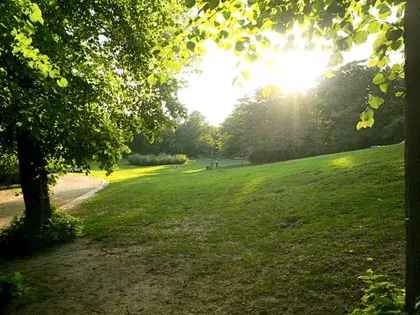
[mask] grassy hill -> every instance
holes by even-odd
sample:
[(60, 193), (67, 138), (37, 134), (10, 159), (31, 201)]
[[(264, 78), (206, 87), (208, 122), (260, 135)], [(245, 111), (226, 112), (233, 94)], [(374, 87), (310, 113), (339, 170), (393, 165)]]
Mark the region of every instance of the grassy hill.
[[(208, 171), (197, 161), (184, 166), (134, 168), (126, 166), (110, 176), (111, 185), (83, 205), (74, 213), (84, 220), (86, 236), (73, 244), (57, 248), (32, 258), (6, 264), (2, 270), (23, 272), (31, 282), (35, 296), (18, 309), (15, 305), (9, 312), (19, 314), (103, 314), (282, 314), (345, 314), (356, 305), (360, 297), (361, 284), (356, 278), (370, 268), (387, 275), (398, 284), (402, 285), (404, 238), (402, 145), (391, 146), (258, 166), (227, 167)], [(103, 172), (96, 172), (95, 176), (104, 176)]]

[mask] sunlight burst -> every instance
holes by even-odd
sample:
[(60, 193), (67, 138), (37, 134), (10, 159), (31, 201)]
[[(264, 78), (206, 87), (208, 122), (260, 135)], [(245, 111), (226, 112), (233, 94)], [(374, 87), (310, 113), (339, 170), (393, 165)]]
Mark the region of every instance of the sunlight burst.
[(260, 62), (254, 64), (250, 67), (251, 79), (249, 84), (254, 87), (263, 87), (267, 85), (273, 85), (277, 86), (285, 93), (305, 92), (316, 85), (319, 79), (326, 70), (329, 58), (329, 54), (321, 51), (310, 51), (295, 50), (281, 53), (273, 51), (268, 51)]

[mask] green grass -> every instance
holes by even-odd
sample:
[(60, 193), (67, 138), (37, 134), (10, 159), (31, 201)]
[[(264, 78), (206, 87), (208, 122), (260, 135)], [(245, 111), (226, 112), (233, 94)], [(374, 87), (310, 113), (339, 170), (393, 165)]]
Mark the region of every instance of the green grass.
[[(402, 146), (397, 145), (258, 166), (226, 167), (207, 171), (203, 163), (191, 162), (183, 166), (133, 167), (125, 166), (111, 175), (109, 186), (83, 205), (76, 214), (84, 220), (86, 238), (107, 251), (123, 250), (128, 257), (122, 259), (133, 271), (147, 265), (148, 272), (133, 277), (133, 281), (149, 283), (152, 279), (167, 279), (155, 282), (155, 287), (165, 292), (165, 299), (158, 294), (155, 300), (143, 298), (141, 303), (144, 314), (345, 314), (357, 304), (361, 294), (361, 284), (356, 278), (371, 266), (376, 271), (385, 273), (398, 284), (402, 286), (404, 238)], [(41, 280), (42, 275), (28, 269), (29, 276)], [(133, 248), (141, 248), (141, 255), (133, 255)], [(94, 176), (104, 176), (103, 172), (95, 171)], [(31, 261), (20, 264), (23, 270)], [(109, 277), (118, 277), (111, 272)]]

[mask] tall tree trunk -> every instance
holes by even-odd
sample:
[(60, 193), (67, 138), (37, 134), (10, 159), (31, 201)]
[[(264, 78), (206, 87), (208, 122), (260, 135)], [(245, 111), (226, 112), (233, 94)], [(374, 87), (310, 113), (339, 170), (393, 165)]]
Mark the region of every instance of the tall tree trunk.
[(43, 154), (42, 149), (38, 141), (27, 132), (21, 132), (18, 136), (18, 154), (20, 178), (25, 205), (25, 224), (31, 233), (37, 233), (40, 229), (48, 220), (51, 216), (52, 212), (50, 203), (48, 187), (48, 180), (46, 166), (47, 164)]
[(414, 314), (414, 310), (416, 302), (420, 296), (420, 0), (408, 0), (406, 8), (405, 19), (405, 77), (407, 93), (406, 99), (407, 103), (405, 116), (406, 122), (405, 165), (406, 217), (406, 231), (407, 235), (406, 252), (406, 307), (409, 314)]

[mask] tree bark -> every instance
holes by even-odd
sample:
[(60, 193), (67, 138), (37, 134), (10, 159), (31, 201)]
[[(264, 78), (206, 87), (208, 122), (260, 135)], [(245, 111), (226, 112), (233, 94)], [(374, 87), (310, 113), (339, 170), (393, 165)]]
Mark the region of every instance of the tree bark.
[(405, 23), (405, 73), (406, 89), (407, 93), (406, 98), (406, 110), (405, 114), (406, 128), (405, 159), (405, 178), (406, 218), (406, 307), (408, 314), (414, 314), (415, 310), (415, 305), (420, 296), (420, 0), (408, 0), (406, 4)]
[(32, 136), (27, 132), (22, 132), (17, 136), (18, 148), (18, 153), (20, 180), (25, 204), (25, 224), (30, 233), (37, 233), (40, 229), (48, 220), (51, 217), (52, 211), (50, 203), (48, 187), (48, 176), (46, 168), (47, 163), (42, 151), (39, 141)]

